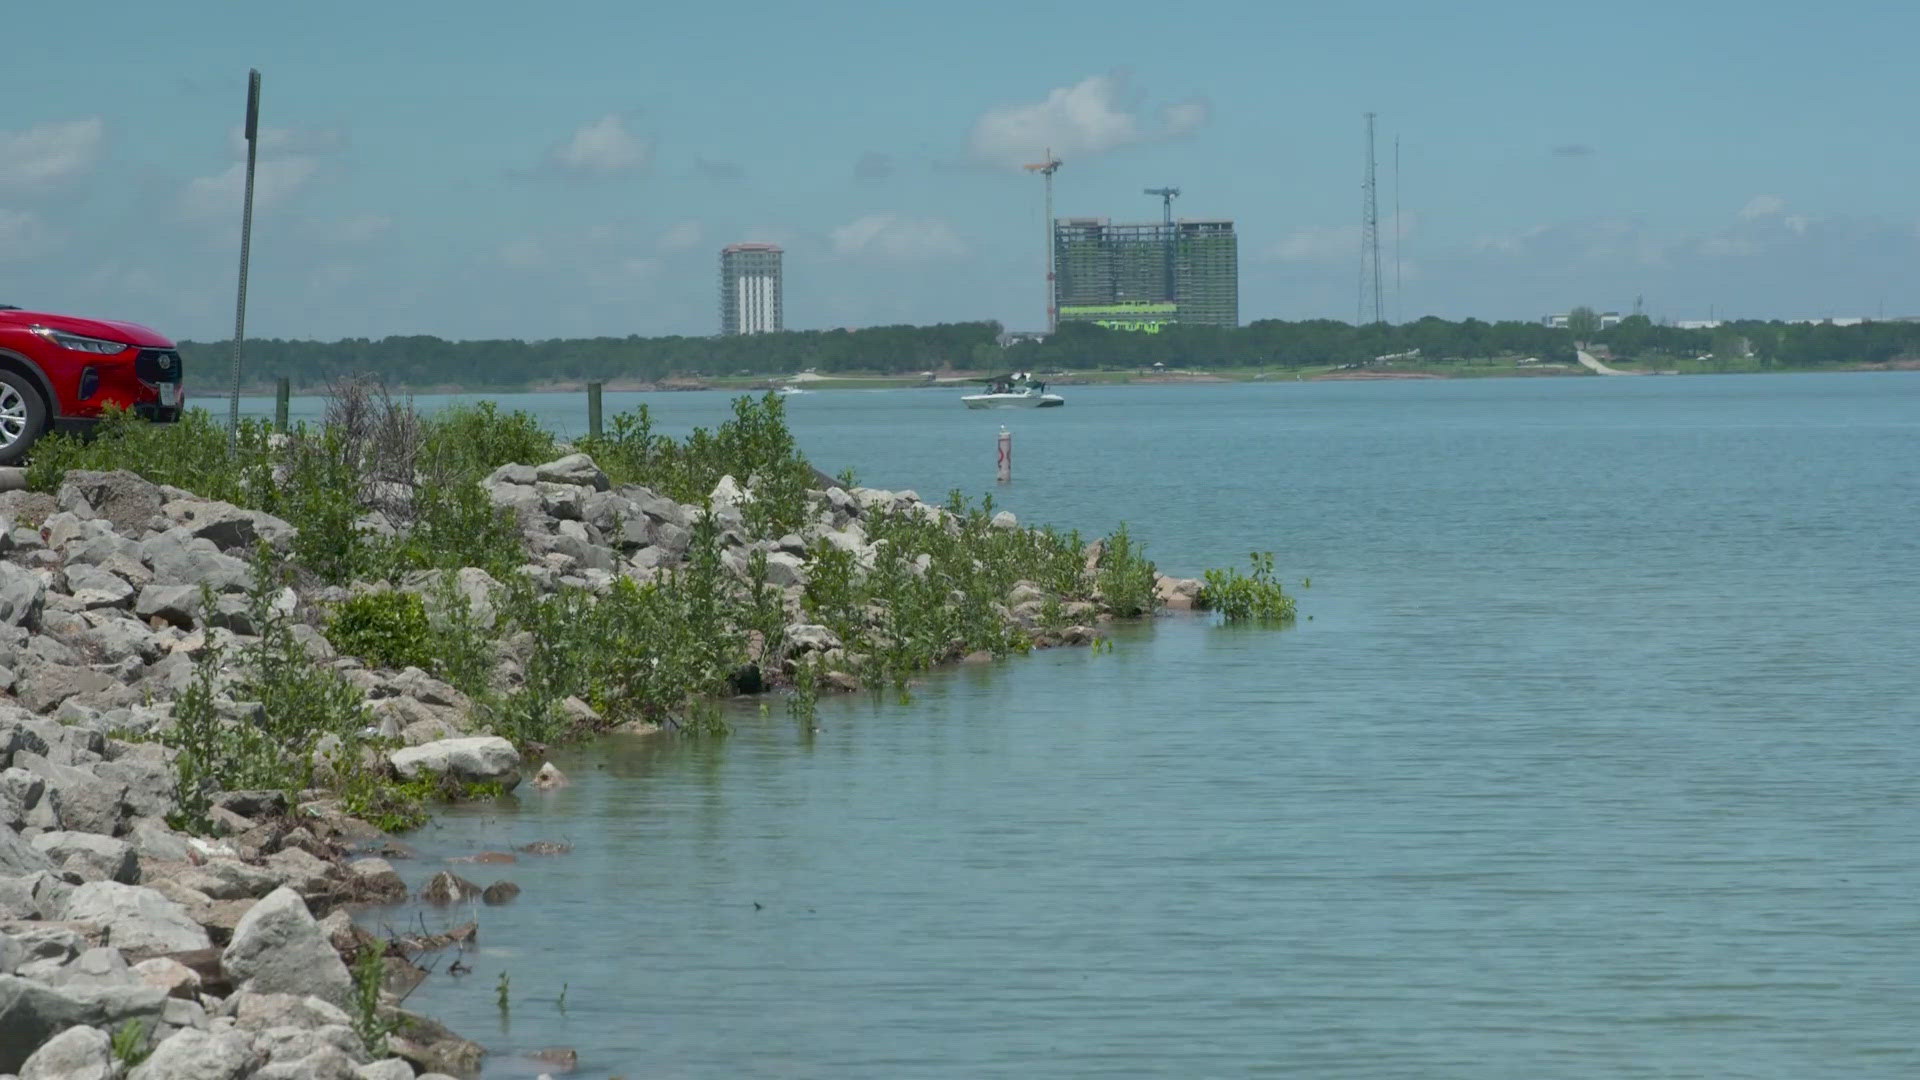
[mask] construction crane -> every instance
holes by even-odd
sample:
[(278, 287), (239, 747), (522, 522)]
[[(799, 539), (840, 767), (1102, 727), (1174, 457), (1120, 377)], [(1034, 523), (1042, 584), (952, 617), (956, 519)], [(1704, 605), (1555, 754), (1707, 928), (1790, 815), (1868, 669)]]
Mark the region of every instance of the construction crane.
[(1164, 233), (1162, 237), (1164, 252), (1164, 285), (1163, 292), (1165, 303), (1176, 303), (1175, 239), (1172, 234), (1171, 201), (1182, 193), (1178, 187), (1143, 188), (1143, 194), (1160, 197), (1163, 202), (1163, 219)]
[(1172, 199), (1181, 195), (1181, 190), (1176, 187), (1162, 187), (1160, 188), (1145, 188), (1143, 193), (1152, 196), (1159, 196), (1163, 201), (1163, 224), (1172, 225), (1171, 208)]
[(1057, 319), (1055, 277), (1055, 250), (1052, 183), (1054, 174), (1063, 163), (1053, 156), (1049, 147), (1043, 162), (1023, 165), (1027, 171), (1040, 173), (1044, 179), (1045, 189), (1046, 267), (1046, 302), (1047, 324), (1049, 335), (1057, 330)]

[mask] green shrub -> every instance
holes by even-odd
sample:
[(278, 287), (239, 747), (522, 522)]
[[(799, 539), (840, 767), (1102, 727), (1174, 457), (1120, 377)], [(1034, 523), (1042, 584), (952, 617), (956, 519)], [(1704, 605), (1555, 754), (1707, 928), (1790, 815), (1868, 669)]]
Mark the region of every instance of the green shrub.
[(1151, 614), (1159, 604), (1156, 589), (1157, 573), (1155, 565), (1144, 557), (1144, 549), (1134, 545), (1123, 523), (1102, 545), (1096, 575), (1097, 589), (1111, 612), (1118, 617), (1132, 617)]
[(492, 401), (454, 406), (424, 419), (424, 444), (421, 449), (420, 471), (439, 476), (479, 479), (504, 464), (540, 465), (559, 457), (556, 440), (531, 414), (518, 410), (502, 413)]
[(433, 635), (425, 605), (419, 594), (401, 591), (381, 591), (356, 595), (343, 602), (328, 623), (327, 638), (337, 649), (375, 664), (398, 668), (412, 666), (428, 669), (436, 668)]
[(703, 504), (723, 476), (730, 475), (755, 496), (743, 509), (748, 529), (756, 536), (777, 536), (800, 529), (807, 521), (807, 491), (817, 484), (815, 473), (800, 454), (784, 421), (784, 405), (778, 395), (769, 393), (758, 399), (742, 395), (733, 401), (733, 417), (715, 430), (695, 429), (683, 443), (653, 432), (650, 411), (644, 406), (613, 418), (610, 433), (579, 442), (615, 483), (638, 483), (684, 503)]
[(341, 584), (369, 574), (375, 566), (376, 546), (358, 525), (366, 510), (359, 500), (364, 483), (360, 464), (340, 430), (329, 428), (314, 433), (303, 425), (290, 434), (281, 452), (282, 480), (253, 505), (282, 518), (298, 530), (292, 544), (294, 559), (301, 568), (329, 583)]
[(1291, 623), (1296, 617), (1295, 599), (1288, 596), (1273, 574), (1273, 556), (1271, 552), (1254, 552), (1250, 554), (1251, 574), (1245, 577), (1233, 569), (1210, 569), (1205, 572), (1203, 586), (1197, 598), (1198, 606), (1220, 612), (1226, 622)]
[[(252, 706), (232, 721), (220, 716), (216, 692), (228, 656), (221, 647), (208, 647), (197, 660), (194, 675), (174, 707), (175, 725), (166, 740), (181, 751), (176, 762), (177, 826), (206, 832), (210, 794), (221, 790), (274, 789), (294, 794), (313, 785), (313, 752), (321, 736), (336, 735), (352, 752), (366, 721), (363, 694), (332, 667), (316, 664), (293, 630), (294, 622), (280, 604), (286, 570), (263, 545), (256, 555), (253, 585), (246, 596), (247, 616), (256, 634), (232, 654), (232, 677), (227, 690), (233, 701)], [(203, 604), (213, 606), (212, 594), (203, 591)]]
[(25, 478), (33, 490), (54, 492), (68, 470), (130, 470), (157, 484), (170, 484), (206, 497), (260, 509), (255, 502), (272, 491), (275, 451), (269, 446), (270, 425), (243, 419), (230, 453), (227, 430), (202, 409), (188, 410), (177, 423), (156, 425), (110, 405), (89, 437), (51, 432), (35, 444)]

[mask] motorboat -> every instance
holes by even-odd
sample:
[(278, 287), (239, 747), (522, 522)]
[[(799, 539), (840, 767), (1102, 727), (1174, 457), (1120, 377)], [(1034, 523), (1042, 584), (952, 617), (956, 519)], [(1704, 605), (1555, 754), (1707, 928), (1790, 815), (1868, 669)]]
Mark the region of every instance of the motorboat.
[(979, 380), (987, 385), (985, 392), (964, 395), (962, 399), (968, 409), (1015, 408), (1046, 408), (1064, 406), (1064, 399), (1058, 395), (1046, 392), (1045, 383), (1034, 379), (1030, 373), (1013, 373), (1008, 375)]
[(809, 393), (810, 391), (795, 385), (787, 384), (777, 388), (776, 393), (782, 396), (789, 396)]

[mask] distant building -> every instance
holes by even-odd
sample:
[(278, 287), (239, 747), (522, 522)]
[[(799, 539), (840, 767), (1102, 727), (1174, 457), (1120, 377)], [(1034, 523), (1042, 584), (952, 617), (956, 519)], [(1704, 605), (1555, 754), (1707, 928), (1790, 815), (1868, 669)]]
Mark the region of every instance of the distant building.
[(723, 248), (720, 259), (720, 311), (721, 333), (727, 335), (775, 332), (783, 329), (782, 282), (782, 248), (772, 243), (736, 243)]
[[(1570, 313), (1545, 315), (1541, 319), (1541, 325), (1551, 328), (1564, 329), (1569, 325)], [(1622, 321), (1623, 317), (1619, 312), (1608, 312), (1598, 313), (1599, 323), (1599, 329), (1603, 330), (1616, 326)]]
[(1103, 218), (1067, 218), (1054, 220), (1055, 300), (1058, 322), (1092, 322), (1112, 328), (1154, 333), (1170, 322), (1235, 328), (1239, 324), (1238, 301), (1237, 241), (1231, 220), (1180, 220), (1172, 223), (1114, 224)]

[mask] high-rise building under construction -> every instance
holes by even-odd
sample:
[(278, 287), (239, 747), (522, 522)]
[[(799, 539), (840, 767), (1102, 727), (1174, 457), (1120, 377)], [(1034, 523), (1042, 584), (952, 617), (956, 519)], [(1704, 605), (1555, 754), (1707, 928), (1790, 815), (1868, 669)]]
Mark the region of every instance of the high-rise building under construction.
[(1168, 223), (1114, 224), (1103, 218), (1062, 218), (1054, 221), (1055, 296), (1059, 322), (1094, 322), (1117, 329), (1157, 332), (1166, 322), (1232, 327), (1239, 324), (1238, 305), (1237, 242), (1232, 221), (1184, 219)]
[(722, 335), (774, 332), (783, 330), (782, 288), (782, 248), (772, 243), (735, 243), (722, 249), (720, 264), (720, 318)]

